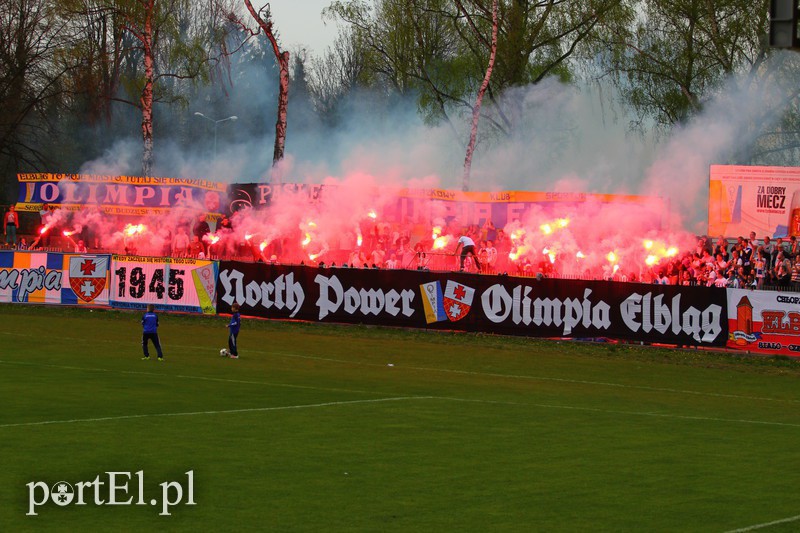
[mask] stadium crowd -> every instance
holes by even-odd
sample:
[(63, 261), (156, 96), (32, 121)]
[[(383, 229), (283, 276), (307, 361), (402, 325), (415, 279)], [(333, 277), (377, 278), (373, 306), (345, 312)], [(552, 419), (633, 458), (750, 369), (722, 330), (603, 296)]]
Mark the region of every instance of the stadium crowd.
[[(301, 231), (262, 242), (234, 231), (231, 219), (225, 217), (210, 224), (205, 213), (198, 213), (194, 219), (187, 219), (170, 230), (156, 252), (164, 256), (239, 260), (268, 263), (309, 264), (332, 268), (377, 268), (381, 269), (458, 270), (462, 263), (455, 253), (457, 240), (463, 235), (475, 242), (474, 250), (483, 273), (535, 277), (596, 279), (677, 285), (698, 285), (711, 287), (800, 289), (800, 244), (795, 236), (785, 238), (757, 237), (755, 232), (730, 240), (720, 236), (715, 241), (706, 236), (698, 236), (695, 248), (680, 251), (647, 267), (632, 271), (624, 267), (576, 274), (561, 271), (559, 264), (546, 254), (517, 254), (517, 243), (502, 229), (487, 221), (482, 225), (459, 226), (455, 223), (443, 227), (382, 222), (370, 224), (357, 234), (341, 235), (340, 241), (317, 244), (316, 253), (310, 254)], [(153, 241), (146, 235), (131, 233), (111, 245), (98, 238), (99, 232), (86, 225), (78, 233), (54, 228), (25, 235), (19, 232), (20, 223), (10, 208), (4, 218), (4, 248), (9, 249), (32, 249), (81, 253), (94, 252), (153, 255), (152, 246), (146, 250), (139, 250), (141, 243)], [(466, 271), (478, 270), (471, 255), (462, 262)]]

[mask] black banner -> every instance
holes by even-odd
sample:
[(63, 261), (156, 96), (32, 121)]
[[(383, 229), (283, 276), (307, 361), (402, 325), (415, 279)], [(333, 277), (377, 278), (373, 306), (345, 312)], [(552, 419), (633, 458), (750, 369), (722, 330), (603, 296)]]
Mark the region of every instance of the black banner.
[(418, 271), (304, 267), (221, 261), (217, 291), (217, 312), (229, 313), (231, 304), (239, 303), (242, 314), (267, 318), (457, 330), (538, 337), (607, 338), (682, 345), (725, 346), (728, 336), (726, 291), (722, 289), (592, 281), (559, 280)]
[(307, 196), (311, 203), (317, 201), (325, 188), (332, 185), (293, 183), (286, 183), (278, 185), (267, 183), (250, 183), (248, 184), (233, 184), (228, 186), (228, 198), (227, 213), (231, 213), (248, 208), (260, 209), (268, 206), (283, 195), (295, 195), (302, 194)]

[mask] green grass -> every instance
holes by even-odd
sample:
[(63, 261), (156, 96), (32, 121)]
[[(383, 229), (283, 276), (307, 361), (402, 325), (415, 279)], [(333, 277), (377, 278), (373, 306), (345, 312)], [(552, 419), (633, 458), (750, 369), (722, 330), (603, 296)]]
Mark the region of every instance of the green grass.
[[(240, 337), (242, 357), (238, 362), (217, 356), (226, 341), (226, 318), (162, 315), (160, 332), (168, 361), (141, 361), (139, 313), (5, 305), (0, 307), (0, 519), (2, 530), (356, 531), (727, 531), (800, 515), (800, 365), (796, 360), (745, 357), (694, 350), (674, 351), (627, 345), (595, 345), (476, 335), (245, 320)], [(152, 506), (41, 506), (36, 517), (27, 516), (29, 481), (90, 481), (107, 471), (134, 472), (144, 470), (146, 498), (160, 497), (159, 482), (186, 480), (185, 472), (193, 469), (196, 506), (176, 505), (166, 517)], [(770, 531), (797, 531), (799, 520), (766, 528)]]

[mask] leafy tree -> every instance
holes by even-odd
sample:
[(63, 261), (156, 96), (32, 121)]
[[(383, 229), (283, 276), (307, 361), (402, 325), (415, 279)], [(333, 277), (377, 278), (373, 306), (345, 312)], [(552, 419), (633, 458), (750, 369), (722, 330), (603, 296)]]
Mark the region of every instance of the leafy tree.
[[(325, 13), (342, 21), (352, 29), (351, 36), (363, 43), (364, 77), (375, 88), (415, 96), (427, 122), (448, 124), (455, 138), (462, 139), (460, 131), (472, 117), (476, 97), (481, 88), (492, 49), (492, 0), (340, 0), (332, 3)], [(513, 97), (510, 88), (538, 83), (552, 75), (568, 81), (580, 67), (577, 62), (590, 56), (589, 50), (606, 26), (629, 18), (629, 7), (621, 0), (595, 0), (584, 2), (566, 2), (562, 0), (499, 0), (498, 5), (498, 29), (496, 55), (490, 82), (486, 87), (487, 100), (480, 110), (482, 121), (479, 136), (485, 139), (512, 134), (516, 128), (521, 102)]]
[(189, 0), (64, 0), (64, 9), (82, 17), (85, 38), (73, 52), (90, 60), (85, 72), (85, 87), (90, 95), (94, 86), (100, 110), (110, 102), (119, 102), (133, 107), (141, 113), (141, 132), (143, 143), (142, 174), (151, 175), (153, 164), (154, 103), (183, 103), (181, 84), (186, 81), (207, 81), (211, 70), (229, 53), (226, 47), (227, 28), (224, 22), (230, 10), (230, 0), (202, 0), (196, 3)]
[(601, 57), (605, 72), (612, 74), (624, 98), (639, 114), (641, 120), (652, 119), (658, 126), (665, 127), (684, 122), (703, 108), (703, 100), (714, 94), (735, 73), (747, 72), (755, 75), (767, 54), (762, 42), (767, 30), (768, 0), (635, 0), (631, 6), (638, 15), (630, 20), (629, 24), (605, 35), (606, 53)]

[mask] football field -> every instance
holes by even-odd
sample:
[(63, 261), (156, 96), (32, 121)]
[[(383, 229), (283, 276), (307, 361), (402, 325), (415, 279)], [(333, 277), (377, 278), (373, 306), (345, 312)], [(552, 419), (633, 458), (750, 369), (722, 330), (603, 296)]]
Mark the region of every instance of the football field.
[(142, 361), (140, 313), (2, 305), (0, 315), (0, 523), (3, 531), (87, 530), (110, 531), (492, 531), (800, 531), (800, 364), (794, 361), (631, 346), (294, 323), (243, 320), (239, 361), (218, 356), (227, 339), (226, 318), (159, 315), (166, 362)]

